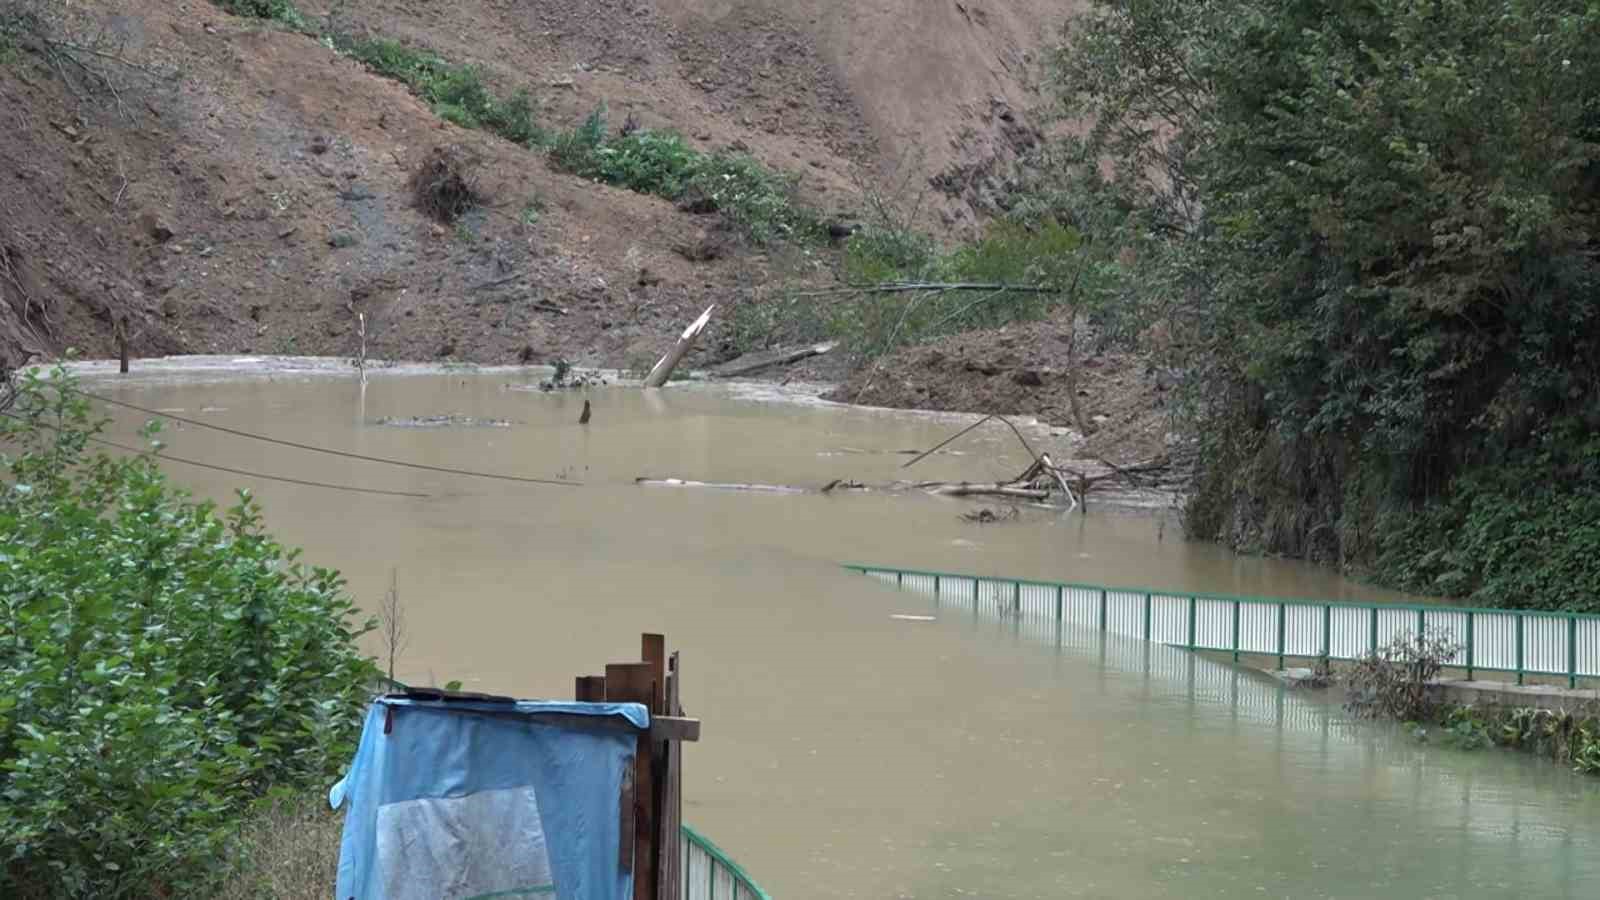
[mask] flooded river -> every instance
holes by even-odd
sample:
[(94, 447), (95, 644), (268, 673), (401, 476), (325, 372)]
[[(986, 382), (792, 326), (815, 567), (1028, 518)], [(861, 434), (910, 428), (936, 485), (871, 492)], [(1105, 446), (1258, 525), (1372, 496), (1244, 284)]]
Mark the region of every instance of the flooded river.
[[(1306, 565), (1236, 558), (1212, 546), (1186, 544), (1161, 516), (1092, 510), (1087, 517), (1030, 511), (1021, 522), (977, 527), (959, 520), (966, 502), (918, 496), (792, 496), (634, 485), (637, 476), (816, 485), (835, 478), (893, 481), (908, 449), (929, 447), (969, 420), (799, 404), (723, 386), (541, 394), (521, 371), (374, 376), (365, 390), (350, 376), (205, 377), (144, 374), (91, 385), (132, 403), (303, 442), (438, 465), (583, 482), (581, 487), (522, 485), (384, 467), (182, 426), (168, 430), (169, 453), (232, 467), (318, 481), (428, 494), (426, 498), (372, 496), (246, 479), (173, 463), (168, 471), (201, 494), (221, 498), (246, 483), (264, 503), (271, 528), (315, 563), (341, 568), (361, 602), (374, 608), (395, 571), (410, 633), (398, 677), (532, 697), (571, 697), (573, 677), (636, 655), (640, 631), (661, 631), (684, 656), (684, 705), (705, 727), (687, 754), (685, 819), (723, 846), (777, 898), (1594, 897), (1600, 880), (1600, 787), (1559, 767), (1506, 752), (1457, 752), (1379, 727), (1352, 724), (1317, 700), (1180, 651), (1075, 633), (1035, 635), (1010, 623), (980, 621), (839, 569), (843, 561), (1042, 578), (1285, 596), (1368, 598), (1381, 595)], [(918, 477), (991, 480), (1020, 472), (1028, 458), (1009, 433), (981, 431), (915, 468)], [(479, 420), (471, 427), (395, 427), (380, 420), (449, 415)], [(127, 441), (144, 416), (118, 411), (115, 435)], [(594, 407), (590, 425), (575, 424), (585, 397)]]

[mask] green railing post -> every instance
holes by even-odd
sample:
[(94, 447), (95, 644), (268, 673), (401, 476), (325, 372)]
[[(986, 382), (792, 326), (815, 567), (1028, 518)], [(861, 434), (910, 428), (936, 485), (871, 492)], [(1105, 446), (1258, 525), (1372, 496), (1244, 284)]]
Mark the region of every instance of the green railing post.
[(1060, 622), (1064, 620), (1064, 586), (1058, 584), (1056, 587), (1055, 610), (1056, 621)]
[(1521, 686), (1524, 682), (1524, 661), (1523, 638), (1524, 633), (1523, 616), (1518, 612), (1515, 616), (1516, 666), (1517, 684)]
[(1577, 685), (1577, 666), (1576, 662), (1577, 650), (1577, 618), (1570, 615), (1567, 619), (1568, 629), (1568, 650), (1567, 655), (1568, 663), (1569, 689), (1575, 689)]
[(1420, 640), (1426, 633), (1425, 614), (1425, 610), (1419, 607), (1417, 611), (1417, 633)]
[(1323, 622), (1324, 630), (1322, 646), (1322, 655), (1326, 658), (1331, 658), (1331, 604), (1325, 604)]
[(1233, 601), (1232, 620), (1232, 639), (1233, 661), (1238, 663), (1240, 656), (1240, 632), (1241, 604), (1240, 600), (1236, 599)]
[(1013, 614), (1019, 621), (1021, 616), (1021, 598), (1020, 593), (1021, 585), (1020, 581), (1014, 581), (1013, 604)]
[(1473, 680), (1475, 656), (1474, 647), (1474, 613), (1468, 610), (1466, 625), (1466, 679), (1469, 681)]
[(941, 577), (938, 573), (933, 576), (934, 580), (934, 588), (933, 586), (934, 593), (936, 596), (940, 593)]
[(897, 588), (903, 587), (904, 571), (896, 571), (896, 580)]
[(1152, 602), (1152, 598), (1151, 594), (1147, 592), (1144, 599), (1144, 608), (1143, 639), (1148, 642), (1151, 636)]
[(1285, 667), (1286, 629), (1286, 607), (1284, 603), (1279, 603), (1277, 610), (1277, 650), (1278, 668), (1281, 672)]
[(1189, 597), (1188, 616), (1188, 648), (1192, 650), (1196, 647), (1196, 613), (1197, 599), (1193, 596)]
[(1101, 589), (1100, 594), (1099, 623), (1099, 629), (1103, 632), (1107, 631), (1107, 589)]
[(1375, 606), (1371, 608), (1370, 627), (1370, 652), (1375, 655), (1378, 648), (1378, 623), (1379, 609)]

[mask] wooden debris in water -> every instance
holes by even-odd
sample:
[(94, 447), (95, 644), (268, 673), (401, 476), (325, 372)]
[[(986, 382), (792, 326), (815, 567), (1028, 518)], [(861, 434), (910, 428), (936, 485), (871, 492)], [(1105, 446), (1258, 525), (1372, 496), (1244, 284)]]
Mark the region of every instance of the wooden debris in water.
[(1015, 521), (1021, 513), (1015, 506), (1000, 508), (982, 507), (976, 510), (971, 510), (961, 514), (961, 518), (965, 521), (976, 524), (990, 524), (1002, 522)]
[(720, 365), (711, 370), (711, 374), (720, 377), (728, 378), (751, 374), (766, 369), (782, 365), (789, 365), (802, 360), (830, 352), (838, 346), (838, 342), (827, 342), (819, 344), (747, 353)]
[(654, 366), (644, 380), (643, 388), (658, 388), (664, 385), (675, 368), (694, 346), (698, 338), (708, 324), (716, 305), (712, 304), (699, 317), (687, 327), (673, 347)]

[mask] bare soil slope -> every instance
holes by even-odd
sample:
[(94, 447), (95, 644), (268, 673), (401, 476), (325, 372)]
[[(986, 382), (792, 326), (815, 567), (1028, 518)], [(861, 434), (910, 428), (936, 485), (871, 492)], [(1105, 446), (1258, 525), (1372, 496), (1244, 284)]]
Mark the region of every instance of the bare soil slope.
[[(194, 352), (356, 354), (363, 316), (371, 356), (626, 365), (647, 361), (706, 303), (758, 302), (765, 286), (784, 279), (828, 279), (827, 250), (741, 248), (717, 232), (714, 219), (680, 211), (662, 201), (551, 172), (539, 153), (444, 123), (398, 84), (376, 77), (309, 37), (226, 14), (205, 1), (98, 0), (68, 7), (62, 39), (95, 47), (76, 56), (97, 74), (55, 55), (23, 52), (0, 65), (0, 341), (13, 361), (25, 350), (112, 355), (118, 329), (127, 331), (135, 355)], [(859, 0), (662, 0), (567, 0), (560, 2), (374, 0), (306, 1), (299, 8), (346, 31), (403, 38), (463, 63), (481, 64), (498, 89), (530, 88), (549, 126), (569, 126), (602, 101), (620, 121), (676, 128), (707, 150), (733, 146), (800, 177), (801, 199), (825, 212), (856, 213), (864, 190), (940, 184), (946, 221), (954, 228), (975, 221), (970, 203), (996, 162), (1031, 141), (1026, 65), (1071, 8), (1041, 0)], [(406, 182), (425, 153), (440, 144), (457, 144), (481, 160), (481, 187), (491, 203), (454, 230), (437, 226), (412, 208)], [(726, 356), (718, 324), (698, 364)]]
[[(1152, 365), (1147, 357), (1104, 346), (1080, 323), (1076, 337), (1078, 362), (1076, 379), (1070, 377), (1066, 365), (1071, 329), (1063, 317), (1055, 319), (957, 335), (894, 353), (862, 368), (826, 397), (831, 400), (886, 407), (1034, 416), (1058, 428), (1074, 442), (1074, 452), (1083, 458), (1102, 456), (1123, 465), (1164, 455), (1170, 448), (1172, 379)], [(1088, 433), (1078, 431), (1070, 394), (1076, 391)]]

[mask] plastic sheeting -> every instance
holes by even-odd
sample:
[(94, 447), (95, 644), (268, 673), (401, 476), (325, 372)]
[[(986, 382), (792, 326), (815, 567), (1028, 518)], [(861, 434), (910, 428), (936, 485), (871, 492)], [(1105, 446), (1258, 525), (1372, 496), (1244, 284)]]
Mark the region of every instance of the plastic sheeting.
[(649, 729), (649, 713), (641, 704), (426, 701), (391, 697), (378, 700), (368, 712), (360, 744), (348, 774), (330, 790), (330, 805), (346, 808), (336, 894), (337, 900), (483, 900), (487, 898), (552, 897), (558, 900), (618, 900), (632, 896), (632, 872), (619, 864), (621, 792), (625, 774), (632, 766), (638, 732)]

